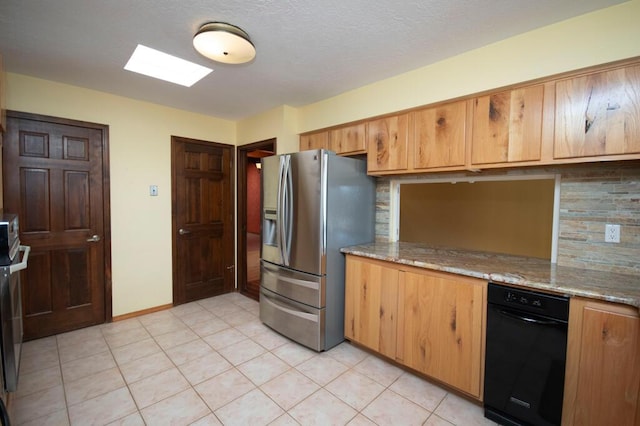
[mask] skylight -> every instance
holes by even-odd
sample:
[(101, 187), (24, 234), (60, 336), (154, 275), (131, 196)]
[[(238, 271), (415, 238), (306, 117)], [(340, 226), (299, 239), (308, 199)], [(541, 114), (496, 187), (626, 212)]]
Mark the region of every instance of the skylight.
[(139, 44), (123, 69), (184, 86), (190, 87), (214, 70), (202, 66), (142, 45)]

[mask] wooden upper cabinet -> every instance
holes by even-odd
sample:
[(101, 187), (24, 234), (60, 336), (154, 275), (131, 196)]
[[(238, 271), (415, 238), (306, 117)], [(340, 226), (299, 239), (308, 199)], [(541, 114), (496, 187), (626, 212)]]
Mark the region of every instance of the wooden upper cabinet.
[(344, 155), (349, 154), (362, 154), (366, 153), (365, 127), (365, 123), (359, 123), (361, 124), (352, 125), (331, 130), (329, 139), (330, 143), (329, 145), (330, 149), (338, 154)]
[(473, 132), (471, 149), (471, 165), (533, 161), (541, 160), (544, 94), (544, 85), (535, 85), (496, 93), (476, 98), (473, 105)]
[(322, 131), (320, 132), (312, 133), (310, 134), (300, 135), (299, 146), (300, 151), (320, 149), (329, 149), (329, 131)]
[(414, 131), (413, 135), (412, 168), (417, 169), (427, 169), (445, 167), (465, 166), (465, 162), (467, 101), (459, 101), (413, 112)]
[(555, 159), (640, 153), (640, 64), (627, 67), (556, 81), (556, 100), (554, 154)]
[(636, 308), (609, 303), (578, 298), (572, 298), (570, 307), (569, 330), (562, 425), (616, 425), (636, 426), (640, 424), (640, 346), (640, 319)]
[(391, 116), (370, 121), (367, 124), (366, 138), (367, 142), (367, 160), (369, 173), (406, 170), (408, 167), (408, 147), (409, 125), (409, 113), (399, 115)]

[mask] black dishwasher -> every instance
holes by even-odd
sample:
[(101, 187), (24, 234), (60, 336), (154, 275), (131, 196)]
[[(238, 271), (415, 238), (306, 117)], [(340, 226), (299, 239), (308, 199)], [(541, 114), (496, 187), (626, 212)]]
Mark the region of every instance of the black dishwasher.
[(504, 425), (533, 425), (537, 426), (560, 425), (562, 413), (569, 305), (568, 297), (551, 295), (489, 283), (488, 294), (484, 395), (485, 417)]

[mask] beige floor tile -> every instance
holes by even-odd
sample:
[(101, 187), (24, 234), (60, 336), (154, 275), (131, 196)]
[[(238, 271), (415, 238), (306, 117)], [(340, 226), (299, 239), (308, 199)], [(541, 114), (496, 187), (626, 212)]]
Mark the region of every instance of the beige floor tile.
[(177, 330), (172, 331), (165, 334), (154, 336), (155, 339), (159, 346), (165, 350), (200, 338), (190, 329), (185, 326), (185, 328)]
[(372, 355), (368, 355), (365, 359), (353, 367), (357, 371), (366, 376), (376, 381), (386, 387), (391, 385), (403, 372), (400, 368), (396, 367), (381, 359)]
[(273, 421), (274, 422), (269, 423), (269, 426), (299, 426), (300, 424), (288, 414), (286, 413), (285, 413)]
[(193, 329), (193, 326), (203, 323), (216, 320), (221, 322), (221, 320), (210, 312), (201, 307), (202, 311), (193, 312), (185, 315), (180, 318), (186, 325)]
[(195, 302), (188, 303), (173, 307), (169, 311), (175, 316), (181, 319), (187, 316), (199, 313), (205, 313), (206, 311), (199, 303)]
[(302, 363), (315, 356), (316, 352), (313, 351), (294, 342), (290, 342), (276, 348), (272, 352), (277, 356), (292, 366), (296, 366)]
[(214, 414), (210, 414), (206, 416), (191, 424), (190, 426), (221, 426), (222, 424)]
[(154, 337), (168, 333), (188, 328), (180, 319), (172, 315), (171, 316), (164, 318), (157, 320), (159, 321), (147, 323), (143, 320), (143, 324), (149, 333)]
[(175, 367), (171, 369), (163, 372), (146, 378), (132, 384), (129, 387), (138, 407), (141, 409), (149, 406), (189, 388), (189, 383)]
[(116, 335), (125, 332), (137, 329), (143, 328), (142, 324), (138, 318), (131, 318), (129, 319), (103, 324), (99, 326), (101, 330), (104, 337)]
[(256, 342), (270, 351), (278, 347), (291, 342), (291, 340), (273, 331), (267, 327), (265, 327), (264, 332), (251, 336), (251, 339)]
[(128, 363), (122, 364), (120, 367), (121, 372), (126, 382), (130, 384), (154, 375), (168, 370), (174, 368), (174, 365), (164, 352), (160, 352), (141, 358), (139, 358)]
[(431, 383), (408, 372), (404, 372), (390, 387), (391, 390), (430, 411), (434, 411), (438, 405), (442, 402), (447, 393), (445, 390)]
[(248, 339), (247, 339), (218, 350), (219, 353), (232, 364), (236, 366), (252, 359), (266, 352), (266, 349), (253, 341)]
[(227, 370), (231, 369), (233, 366), (217, 352), (214, 352), (203, 357), (178, 366), (180, 370), (192, 386), (194, 386), (220, 374)]
[[(456, 426), (451, 423), (443, 419), (435, 414), (432, 414), (425, 423), (424, 426)], [(464, 425), (459, 425), (462, 426)]]
[[(73, 341), (70, 339), (65, 340), (65, 344), (63, 345), (59, 343), (60, 362), (65, 363), (100, 353), (110, 349), (101, 333), (98, 337), (88, 337), (84, 340), (79, 341), (76, 343), (75, 339), (82, 335), (75, 335)], [(91, 329), (100, 331), (96, 327)], [(87, 337), (91, 335), (87, 333)]]
[(21, 423), (20, 426), (67, 426), (70, 424), (67, 409), (65, 409), (55, 412), (34, 420), (29, 421), (25, 423)]
[(361, 414), (358, 414), (357, 416), (348, 423), (347, 422), (347, 426), (379, 426), (365, 416)]
[(50, 352), (46, 351), (35, 353), (30, 353), (27, 355), (22, 355), (20, 362), (20, 374), (26, 374), (60, 365), (60, 360), (57, 349)]
[(147, 339), (118, 348), (111, 349), (117, 364), (121, 365), (162, 351), (154, 339)]
[(449, 393), (440, 404), (435, 411), (438, 416), (456, 425), (465, 426), (496, 425), (495, 423), (484, 417), (484, 411), (482, 407), (456, 395)]
[(58, 347), (61, 348), (68, 346), (76, 347), (84, 344), (88, 341), (98, 339), (103, 337), (100, 327), (88, 327), (61, 334), (55, 335), (58, 343)]
[(207, 406), (193, 389), (190, 388), (180, 393), (172, 396), (141, 410), (142, 415), (147, 425), (188, 425), (211, 413)]
[(324, 354), (320, 354), (296, 366), (296, 369), (320, 385), (323, 386), (327, 384), (339, 376), (346, 371), (348, 367), (336, 360)]
[(135, 413), (126, 416), (122, 418), (116, 420), (108, 424), (108, 426), (145, 426), (144, 421), (140, 413), (136, 411)]
[(324, 389), (321, 389), (316, 392), (287, 412), (297, 421), (303, 425), (342, 425), (347, 423), (357, 415), (357, 411)]
[(350, 367), (354, 366), (366, 358), (368, 354), (364, 350), (360, 349), (346, 341), (330, 349), (326, 354), (333, 358)]
[(87, 376), (116, 367), (116, 364), (110, 351), (106, 351), (100, 353), (76, 360), (65, 363), (61, 365), (63, 377), (65, 381), (74, 381)]
[(136, 406), (127, 387), (123, 387), (75, 405), (69, 405), (69, 416), (71, 420), (71, 424), (80, 426), (106, 424), (125, 417), (136, 412)]
[(350, 369), (324, 387), (331, 393), (357, 410), (360, 411), (365, 408), (368, 404), (381, 394), (385, 389), (383, 386), (369, 378), (362, 375)]
[(20, 373), (19, 378), (19, 383), (17, 392), (13, 396), (19, 398), (44, 390), (57, 386), (62, 385), (62, 376), (59, 365), (30, 373), (24, 374)]
[(12, 423), (17, 425), (55, 413), (65, 409), (66, 407), (64, 390), (62, 385), (36, 392), (22, 398), (17, 398), (12, 401)]
[(270, 329), (262, 323), (257, 317), (253, 317), (253, 319), (247, 322), (240, 325), (235, 326), (236, 329), (245, 335), (249, 337), (253, 337), (257, 335), (262, 334)]
[(210, 409), (214, 411), (241, 396), (256, 388), (254, 384), (236, 369), (231, 369), (208, 380), (194, 387), (198, 393), (207, 404)]
[(100, 395), (122, 387), (126, 385), (118, 368), (113, 368), (70, 382), (65, 381), (64, 386), (67, 402), (67, 404), (72, 405), (91, 399)]
[(146, 327), (151, 325), (155, 323), (166, 321), (166, 320), (177, 319), (177, 317), (172, 314), (170, 310), (162, 310), (152, 313), (148, 314), (138, 317), (138, 320)]
[(318, 390), (320, 386), (304, 375), (295, 369), (291, 369), (261, 386), (261, 389), (279, 405), (286, 410), (288, 410)]
[(259, 386), (290, 369), (291, 367), (283, 361), (271, 353), (265, 353), (236, 367), (256, 385)]
[(255, 316), (244, 310), (242, 310), (232, 313), (226, 314), (220, 317), (222, 320), (235, 327), (248, 323), (255, 320), (256, 318)]
[(431, 413), (418, 405), (389, 390), (386, 390), (362, 411), (365, 416), (377, 424), (382, 425), (394, 424), (405, 425), (422, 425), (427, 419)]
[(44, 352), (57, 351), (57, 340), (55, 336), (48, 337), (22, 343), (22, 357), (26, 357), (35, 355), (40, 354)]
[(255, 389), (215, 411), (215, 414), (225, 426), (266, 425), (280, 416), (285, 412), (259, 389)]
[(178, 366), (210, 354), (214, 353), (214, 350), (206, 343), (201, 339), (197, 339), (190, 342), (167, 349), (166, 353), (173, 362)]
[(209, 336), (226, 329), (230, 329), (231, 326), (217, 317), (212, 314), (209, 314), (212, 318), (208, 320), (189, 325), (192, 330), (199, 336), (203, 338)]
[(137, 342), (151, 337), (144, 327), (140, 326), (141, 327), (134, 328), (116, 333), (110, 333), (103, 335), (108, 344), (111, 348), (115, 348), (123, 346), (128, 344)]
[(204, 338), (205, 342), (206, 342), (214, 349), (218, 351), (226, 347), (239, 342), (247, 339), (247, 337), (235, 329), (233, 328), (228, 328), (221, 331), (215, 333)]
[(221, 303), (216, 306), (208, 307), (210, 308), (204, 307), (206, 308), (215, 315), (222, 318), (231, 314), (244, 312), (244, 309), (236, 305), (228, 303)]

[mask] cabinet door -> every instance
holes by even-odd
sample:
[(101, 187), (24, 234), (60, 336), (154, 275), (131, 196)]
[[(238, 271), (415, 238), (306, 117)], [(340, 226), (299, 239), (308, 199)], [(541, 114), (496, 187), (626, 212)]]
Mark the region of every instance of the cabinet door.
[(393, 116), (371, 121), (367, 123), (367, 154), (368, 172), (379, 172), (407, 170), (408, 162), (407, 150), (408, 140), (409, 118), (408, 114), (401, 114), (403, 115)]
[(624, 68), (596, 73), (575, 78), (563, 80), (556, 83), (556, 105), (554, 151), (554, 158), (566, 158), (640, 153), (640, 64)]
[(363, 345), (391, 358), (395, 358), (397, 335), (397, 295), (399, 270), (392, 268), (386, 267), (380, 262), (367, 260), (352, 256), (347, 256), (346, 265), (345, 294), (345, 334), (346, 338)]
[(300, 151), (320, 149), (329, 149), (329, 134), (327, 130), (322, 132), (314, 133), (300, 136), (299, 147)]
[(414, 112), (413, 167), (417, 169), (425, 169), (441, 167), (464, 166), (465, 162), (466, 101), (460, 101)]
[(476, 98), (474, 102), (473, 113), (473, 129), (471, 163), (476, 164), (505, 163), (540, 160), (541, 154), (544, 85), (537, 85), (513, 90), (505, 91)]
[(563, 408), (563, 425), (639, 425), (640, 421), (638, 417), (638, 404), (640, 381), (640, 320), (637, 309), (606, 303), (574, 298), (571, 302), (565, 390), (565, 400)]
[(399, 310), (403, 312), (399, 325), (401, 337), (398, 343), (403, 362), (409, 367), (435, 378), (475, 397), (479, 397), (481, 393), (484, 303), (486, 285), (485, 281), (450, 276), (446, 274), (405, 272), (401, 274), (399, 292), (402, 296)]
[(365, 123), (354, 125), (331, 130), (330, 135), (330, 149), (334, 151), (338, 154), (361, 154), (366, 153), (365, 132)]

